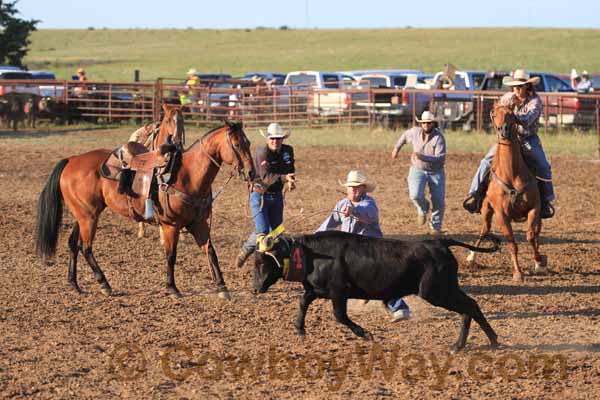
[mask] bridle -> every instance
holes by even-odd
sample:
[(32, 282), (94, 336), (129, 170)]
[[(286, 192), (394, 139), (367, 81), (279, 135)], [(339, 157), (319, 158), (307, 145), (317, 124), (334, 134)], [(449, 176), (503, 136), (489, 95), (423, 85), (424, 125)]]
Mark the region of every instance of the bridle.
[[(242, 160), (241, 155), (236, 146), (232, 143), (231, 136), (232, 132), (234, 131), (234, 127), (226, 125), (226, 138), (228, 146), (233, 155), (235, 156), (236, 162), (234, 169), (238, 174), (239, 177), (243, 177), (244, 181), (248, 182), (252, 181), (248, 173), (247, 175), (244, 170), (244, 164)], [(208, 132), (200, 138), (200, 143), (201, 147), (203, 151), (214, 165), (219, 169), (222, 165), (223, 161), (219, 162), (207, 151), (204, 144), (204, 140), (211, 135), (216, 133), (219, 129), (215, 129)], [(233, 177), (233, 170), (231, 175)]]

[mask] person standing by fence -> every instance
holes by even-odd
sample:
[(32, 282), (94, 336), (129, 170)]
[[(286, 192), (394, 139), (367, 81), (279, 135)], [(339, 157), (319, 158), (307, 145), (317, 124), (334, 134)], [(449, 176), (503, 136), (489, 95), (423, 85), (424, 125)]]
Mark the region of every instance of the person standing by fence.
[[(430, 232), (435, 235), (442, 234), (442, 228), (445, 206), (445, 172), (444, 168), (446, 153), (446, 145), (444, 136), (437, 125), (437, 121), (431, 111), (423, 111), (421, 118), (416, 120), (421, 124), (404, 132), (395, 145), (391, 155), (392, 159), (396, 159), (401, 148), (408, 143), (412, 143), (413, 149), (411, 157), (411, 166), (409, 170), (408, 181), (409, 196), (417, 208), (417, 221), (419, 225), (424, 225), (427, 221), (427, 215), (431, 207)], [(429, 186), (431, 204), (425, 197), (425, 186)]]

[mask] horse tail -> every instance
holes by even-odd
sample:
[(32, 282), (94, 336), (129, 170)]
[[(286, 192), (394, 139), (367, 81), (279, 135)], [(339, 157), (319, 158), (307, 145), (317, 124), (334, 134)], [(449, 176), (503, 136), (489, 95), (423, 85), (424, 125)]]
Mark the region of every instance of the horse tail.
[(483, 248), (474, 246), (452, 239), (440, 239), (441, 242), (448, 247), (455, 246), (463, 247), (475, 252), (487, 253), (491, 253), (495, 252), (499, 249), (500, 245), (499, 239), (492, 235), (487, 236), (492, 242), (494, 246), (487, 248)]
[(63, 200), (60, 188), (60, 177), (64, 169), (68, 162), (68, 159), (63, 159), (57, 163), (46, 184), (39, 197), (38, 204), (35, 242), (37, 255), (43, 259), (54, 257), (62, 219), (63, 209)]

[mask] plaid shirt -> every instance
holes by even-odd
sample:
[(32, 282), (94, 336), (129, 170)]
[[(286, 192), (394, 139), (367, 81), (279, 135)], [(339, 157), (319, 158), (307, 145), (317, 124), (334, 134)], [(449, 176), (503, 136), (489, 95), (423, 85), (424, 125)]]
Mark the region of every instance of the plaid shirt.
[(524, 129), (523, 136), (532, 136), (538, 133), (539, 120), (543, 110), (541, 98), (536, 94), (535, 96), (529, 97), (520, 105), (516, 97), (516, 93), (510, 92), (504, 94), (500, 100), (501, 104), (509, 107), (513, 112), (518, 121), (523, 125)]
[(412, 143), (413, 147), (413, 153), (420, 155), (417, 157), (413, 154), (411, 158), (412, 165), (419, 170), (428, 171), (437, 171), (443, 169), (445, 161), (446, 149), (445, 139), (439, 128), (434, 128), (428, 136), (427, 140), (425, 140), (424, 130), (420, 127), (416, 126), (404, 132), (398, 140), (394, 148), (399, 151), (406, 143)]

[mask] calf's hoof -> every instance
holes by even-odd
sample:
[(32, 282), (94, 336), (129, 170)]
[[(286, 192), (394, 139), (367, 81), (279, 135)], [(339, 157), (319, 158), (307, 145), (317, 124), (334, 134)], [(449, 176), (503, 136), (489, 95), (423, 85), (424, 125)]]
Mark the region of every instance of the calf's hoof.
[(231, 300), (231, 295), (230, 293), (226, 287), (224, 287), (218, 289), (218, 297), (219, 297), (226, 300)]
[(301, 328), (296, 328), (296, 332), (300, 340), (304, 340), (306, 336), (306, 334), (305, 329)]
[(372, 334), (365, 330), (363, 330), (362, 335), (358, 335), (363, 339), (368, 341), (372, 341), (373, 339), (373, 338)]

